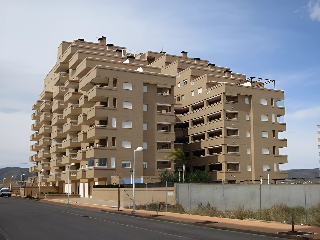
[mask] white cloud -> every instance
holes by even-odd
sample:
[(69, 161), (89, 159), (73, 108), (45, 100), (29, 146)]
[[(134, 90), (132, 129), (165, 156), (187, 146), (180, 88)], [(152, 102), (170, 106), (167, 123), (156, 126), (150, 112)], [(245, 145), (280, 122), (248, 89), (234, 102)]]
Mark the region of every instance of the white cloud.
[(299, 121), (305, 119), (307, 119), (316, 118), (320, 116), (320, 107), (313, 107), (311, 108), (298, 110), (294, 112), (286, 114), (286, 120), (295, 121)]
[(312, 20), (316, 20), (320, 21), (320, 4), (319, 6), (320, 1), (319, 1), (315, 3), (311, 1), (308, 4), (309, 15)]

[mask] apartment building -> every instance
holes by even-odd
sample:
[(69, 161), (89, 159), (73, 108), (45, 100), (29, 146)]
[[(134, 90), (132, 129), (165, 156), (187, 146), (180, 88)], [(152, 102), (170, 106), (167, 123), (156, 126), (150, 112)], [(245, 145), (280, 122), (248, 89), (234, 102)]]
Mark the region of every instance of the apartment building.
[(254, 181), (266, 178), (268, 173), (271, 179), (285, 179), (288, 173), (279, 171), (279, 165), (287, 162), (287, 157), (279, 154), (279, 148), (286, 147), (286, 139), (278, 139), (278, 133), (284, 131), (286, 126), (282, 119), (285, 113), (282, 103), (284, 99), (283, 91), (266, 88), (263, 82), (246, 80), (246, 75), (232, 73), (229, 68), (219, 67), (198, 58), (189, 58), (186, 51), (180, 56), (170, 55), (163, 52), (149, 52), (138, 54), (130, 54), (126, 48), (106, 43), (106, 37), (101, 37), (98, 43), (89, 42), (79, 39), (72, 42), (62, 42), (58, 48), (57, 61), (44, 80), (44, 89), (36, 103), (33, 105), (32, 124), (31, 128), (34, 132), (29, 139), (36, 142), (29, 148), (36, 153), (28, 160), (36, 165), (29, 170), (38, 174), (32, 181), (48, 186), (57, 186), (62, 192), (67, 192), (68, 188), (84, 197), (91, 197), (93, 185), (119, 183), (132, 183), (132, 173), (134, 150), (141, 146), (145, 150), (135, 152), (136, 172), (136, 182), (144, 182), (155, 181), (164, 169), (173, 172), (179, 164), (167, 158), (168, 154), (178, 147), (184, 150), (188, 158), (187, 171), (204, 170), (209, 172), (214, 180), (226, 182)]

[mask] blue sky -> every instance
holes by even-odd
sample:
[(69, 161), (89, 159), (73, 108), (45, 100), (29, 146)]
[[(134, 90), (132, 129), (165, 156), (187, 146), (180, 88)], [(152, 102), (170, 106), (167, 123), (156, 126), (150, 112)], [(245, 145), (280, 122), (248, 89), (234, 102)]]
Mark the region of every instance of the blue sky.
[(123, 1), (82, 0), (74, 1), (48, 1), (22, 0), (10, 1), (0, 0), (0, 126), (0, 167), (13, 166), (30, 167), (28, 158), (33, 154), (29, 151), (31, 130), (31, 107), (38, 99), (43, 87), (43, 79), (56, 62), (57, 48), (62, 41), (72, 41), (79, 38), (96, 42), (98, 37), (107, 36), (107, 42), (126, 47), (133, 51), (165, 51), (171, 54), (179, 54), (183, 50), (188, 52), (188, 56), (206, 59), (219, 66), (230, 67), (233, 72), (276, 80), (276, 88), (285, 91), (285, 99), (287, 131), (283, 136), (288, 139), (288, 147), (281, 152), (288, 155), (288, 162), (281, 169), (315, 168), (319, 167), (319, 154), (317, 138), (317, 124), (320, 124), (319, 86), (320, 66), (320, 0), (208, 0), (191, 1), (187, 0), (161, 1), (133, 0)]

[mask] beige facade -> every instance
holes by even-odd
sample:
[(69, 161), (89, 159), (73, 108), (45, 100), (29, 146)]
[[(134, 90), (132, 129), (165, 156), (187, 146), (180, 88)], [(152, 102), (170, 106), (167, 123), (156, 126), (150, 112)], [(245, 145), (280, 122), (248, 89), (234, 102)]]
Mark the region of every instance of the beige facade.
[(278, 149), (286, 146), (286, 139), (278, 139), (278, 132), (285, 131), (286, 124), (276, 119), (281, 119), (285, 112), (284, 108), (276, 104), (281, 100), (285, 100), (283, 91), (268, 89), (261, 83), (247, 81), (245, 75), (231, 73), (229, 68), (217, 67), (204, 60), (188, 58), (186, 52), (182, 52), (182, 56), (175, 56), (160, 52), (149, 52), (138, 54), (129, 54), (125, 48), (106, 43), (106, 39), (102, 36), (98, 43), (86, 42), (82, 39), (71, 42), (62, 42), (58, 49), (57, 63), (44, 79), (44, 89), (38, 101), (33, 105), (32, 124), (31, 128), (34, 132), (29, 139), (36, 142), (29, 148), (36, 153), (29, 159), (36, 164), (29, 171), (39, 173), (33, 180), (37, 182), (40, 178), (41, 185), (56, 186), (61, 191), (67, 192), (68, 174), (71, 191), (86, 197), (92, 196), (92, 186), (98, 184), (111, 184), (112, 177), (126, 183), (132, 183), (131, 171), (133, 163), (134, 151), (137, 147), (144, 147), (143, 152), (136, 152), (136, 178), (140, 182), (153, 182), (164, 169), (175, 172), (175, 163), (166, 156), (177, 147), (183, 148), (188, 157), (187, 167), (190, 172), (196, 169), (209, 171), (215, 181), (230, 181), (259, 180), (261, 175), (266, 179), (266, 169), (270, 169), (269, 173), (272, 179), (286, 179), (287, 173), (279, 172), (279, 164), (287, 163), (287, 157), (278, 154)]

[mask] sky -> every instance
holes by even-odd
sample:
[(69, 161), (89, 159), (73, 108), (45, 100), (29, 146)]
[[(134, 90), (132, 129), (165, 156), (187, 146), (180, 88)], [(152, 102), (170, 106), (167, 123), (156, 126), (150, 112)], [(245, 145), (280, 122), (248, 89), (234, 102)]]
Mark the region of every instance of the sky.
[(204, 59), (219, 66), (228, 67), (235, 73), (276, 80), (276, 89), (285, 90), (285, 101), (287, 130), (281, 137), (287, 138), (288, 147), (281, 149), (281, 154), (288, 154), (288, 163), (281, 166), (283, 170), (294, 169), (319, 168), (319, 156), (317, 126), (320, 122), (319, 90), (320, 86), (320, 0), (197, 0), (164, 0), (160, 1), (138, 0), (93, 0), (87, 1), (83, 0), (71, 1), (16, 0), (10, 1), (0, 0), (0, 156), (0, 167), (30, 167), (29, 157), (35, 153), (28, 150), (34, 142), (30, 142), (32, 105), (38, 100), (43, 88), (43, 79), (56, 63), (57, 49), (62, 41), (71, 41), (83, 37), (86, 41), (97, 42), (99, 37), (106, 36), (107, 42), (126, 47), (133, 52), (162, 51), (179, 56), (181, 51), (188, 51), (188, 56)]

